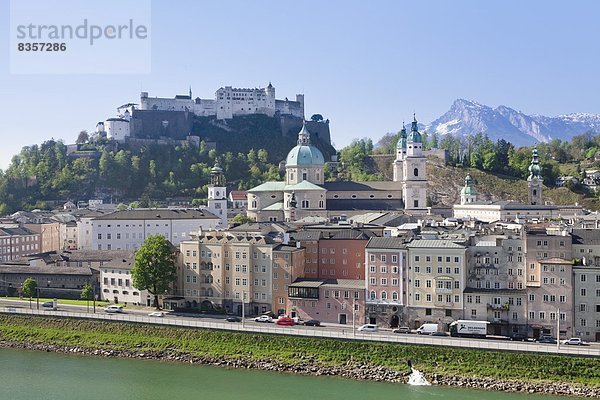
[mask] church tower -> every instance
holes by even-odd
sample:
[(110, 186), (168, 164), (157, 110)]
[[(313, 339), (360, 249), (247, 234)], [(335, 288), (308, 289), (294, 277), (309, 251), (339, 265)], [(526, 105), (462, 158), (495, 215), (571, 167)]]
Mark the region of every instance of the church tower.
[(465, 185), (461, 191), (460, 204), (462, 205), (469, 204), (473, 203), (477, 201), (477, 192), (474, 186), (474, 182), (470, 174), (467, 174), (465, 178)]
[(543, 179), (541, 173), (541, 166), (539, 165), (539, 161), (537, 147), (534, 147), (532, 154), (532, 160), (530, 165), (528, 169), (529, 170), (528, 183), (528, 198), (529, 204), (534, 205), (542, 205), (542, 195)]
[(400, 132), (399, 139), (397, 143), (396, 150), (396, 157), (393, 166), (393, 181), (398, 182), (402, 180), (403, 169), (402, 165), (405, 158), (406, 158), (407, 144), (407, 140), (406, 129), (403, 122), (403, 126)]
[(219, 227), (227, 228), (227, 197), (225, 184), (225, 180), (222, 168), (221, 168), (217, 159), (214, 166), (211, 170), (211, 182), (208, 186), (208, 201), (207, 210), (214, 214), (216, 216), (220, 218)]
[(402, 187), (404, 204), (406, 210), (415, 210), (420, 209), (422, 210), (426, 208), (427, 191), (426, 158), (423, 154), (422, 149), (422, 137), (418, 130), (416, 116), (414, 116), (410, 132), (407, 137), (406, 148), (406, 156), (403, 162)]

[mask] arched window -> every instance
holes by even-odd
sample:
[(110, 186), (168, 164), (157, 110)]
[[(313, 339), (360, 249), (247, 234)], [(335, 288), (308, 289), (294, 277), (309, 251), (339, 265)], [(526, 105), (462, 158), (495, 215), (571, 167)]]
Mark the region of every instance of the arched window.
[(398, 294), (397, 292), (393, 292), (392, 295), (392, 300), (397, 301), (398, 299)]
[(418, 168), (414, 168), (414, 176), (418, 176), (419, 173)]
[(252, 208), (257, 208), (257, 203), (256, 201), (253, 201), (251, 202)]
[(325, 201), (321, 200), (319, 202), (319, 208), (324, 208), (324, 202)]
[(294, 176), (293, 172), (290, 172), (290, 178), (289, 176), (290, 181), (293, 181), (294, 177)]
[(382, 291), (381, 294), (381, 298), (382, 300), (386, 300), (387, 298), (387, 293), (386, 291)]
[(370, 294), (370, 298), (371, 300), (375, 300), (376, 298), (376, 293), (375, 291), (371, 291)]
[(536, 196), (537, 194), (537, 190), (535, 189), (533, 189), (533, 196)]
[(302, 200), (301, 205), (302, 208), (309, 208), (309, 200)]

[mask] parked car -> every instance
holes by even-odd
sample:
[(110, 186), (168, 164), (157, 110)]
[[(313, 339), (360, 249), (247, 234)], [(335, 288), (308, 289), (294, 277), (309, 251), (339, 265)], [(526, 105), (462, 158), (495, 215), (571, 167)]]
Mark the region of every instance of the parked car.
[(255, 318), (254, 321), (256, 322), (269, 323), (273, 322), (272, 318), (270, 316), (266, 315), (262, 315), (260, 316)]
[(226, 319), (227, 322), (241, 322), (241, 318), (236, 316), (228, 316)]
[(553, 337), (548, 335), (542, 335), (536, 340), (534, 340), (535, 342), (540, 343), (552, 344), (556, 344), (557, 342), (556, 338)]
[(47, 301), (42, 304), (42, 307), (53, 308), (54, 306), (54, 302), (52, 301)]
[(296, 325), (300, 325), (304, 324), (304, 321), (298, 317), (292, 317), (293, 320)]
[(577, 337), (573, 337), (564, 341), (563, 344), (568, 345), (577, 345), (579, 346), (587, 344), (582, 340), (583, 339)]
[(304, 322), (304, 325), (307, 326), (321, 326), (321, 324), (319, 320), (312, 319)]
[(394, 333), (409, 334), (411, 333), (411, 331), (409, 327), (400, 327), (393, 330)]
[(437, 331), (432, 333), (429, 335), (434, 336), (440, 336), (444, 337), (449, 335), (448, 333), (439, 331)]
[(525, 342), (529, 340), (526, 334), (518, 333), (514, 333), (510, 336), (510, 340), (513, 341), (523, 341)]
[(156, 311), (149, 313), (148, 316), (153, 317), (164, 317), (165, 315), (165, 313), (161, 311)]
[(364, 324), (358, 328), (358, 331), (365, 332), (374, 332), (378, 331), (378, 329), (377, 325), (373, 324)]
[(110, 313), (121, 313), (123, 312), (123, 308), (122, 306), (114, 305), (108, 305), (104, 310), (105, 312)]
[(277, 319), (276, 323), (277, 325), (288, 326), (294, 326), (295, 324), (294, 320), (292, 318), (286, 317), (281, 317)]

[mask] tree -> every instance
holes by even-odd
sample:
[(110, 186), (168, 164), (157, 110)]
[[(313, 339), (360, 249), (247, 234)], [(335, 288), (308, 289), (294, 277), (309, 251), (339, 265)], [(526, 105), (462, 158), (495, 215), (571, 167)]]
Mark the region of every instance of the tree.
[(94, 295), (93, 287), (88, 283), (86, 283), (83, 287), (81, 292), (80, 297), (83, 300), (87, 300), (87, 311), (89, 314), (89, 301), (93, 299)]
[(78, 135), (76, 142), (78, 144), (83, 144), (89, 141), (89, 135), (87, 131), (86, 130), (82, 130)]
[(313, 114), (311, 117), (311, 121), (318, 122), (324, 121), (323, 120), (323, 116), (320, 114)]
[(31, 309), (31, 303), (32, 297), (36, 294), (37, 290), (37, 282), (32, 278), (30, 277), (24, 280), (22, 287), (22, 293), (27, 297), (29, 297), (29, 303)]
[(237, 226), (238, 225), (240, 225), (251, 222), (255, 222), (255, 220), (253, 218), (249, 217), (244, 214), (237, 214), (232, 220), (233, 224)]
[(135, 254), (135, 263), (131, 272), (133, 280), (133, 286), (140, 290), (148, 290), (154, 297), (154, 306), (159, 309), (158, 296), (166, 292), (170, 289), (171, 285), (176, 279), (175, 256), (171, 248), (171, 244), (161, 235), (152, 235), (147, 237), (142, 245)]

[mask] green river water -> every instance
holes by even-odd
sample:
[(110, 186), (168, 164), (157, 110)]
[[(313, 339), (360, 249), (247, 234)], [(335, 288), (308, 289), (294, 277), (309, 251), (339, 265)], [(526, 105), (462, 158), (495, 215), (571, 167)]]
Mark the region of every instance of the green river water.
[(223, 399), (298, 400), (340, 399), (347, 400), (393, 399), (414, 400), (436, 399), (443, 400), (513, 400), (560, 399), (550, 396), (502, 393), (441, 387), (355, 381), (338, 378), (304, 376), (249, 370), (239, 370), (214, 367), (141, 360), (111, 359), (17, 350), (0, 349), (0, 400), (7, 400), (159, 400), (202, 399), (219, 400)]

